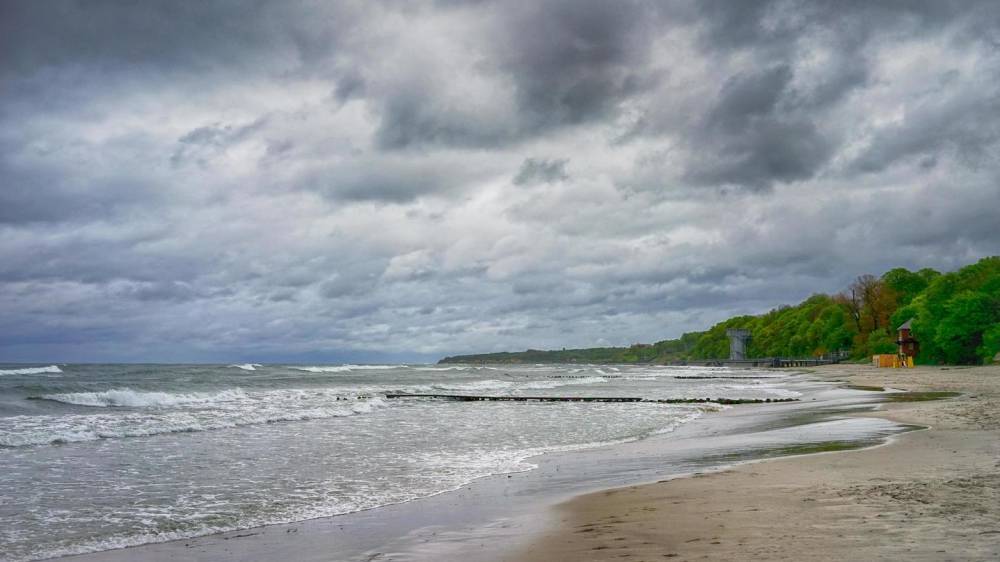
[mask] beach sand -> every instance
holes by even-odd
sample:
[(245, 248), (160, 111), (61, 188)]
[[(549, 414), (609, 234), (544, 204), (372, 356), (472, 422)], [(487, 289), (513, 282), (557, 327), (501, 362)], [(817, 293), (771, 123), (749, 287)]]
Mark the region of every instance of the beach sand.
[(822, 379), (916, 391), (954, 390), (964, 394), (947, 400), (889, 403), (879, 412), (859, 414), (930, 427), (899, 436), (886, 445), (862, 450), (789, 457), (740, 465), (724, 471), (579, 496), (555, 508), (555, 525), (526, 549), (516, 549), (497, 556), (503, 561), (667, 560), (1000, 560), (1000, 366), (960, 368), (875, 369), (861, 364), (819, 367), (813, 375)]

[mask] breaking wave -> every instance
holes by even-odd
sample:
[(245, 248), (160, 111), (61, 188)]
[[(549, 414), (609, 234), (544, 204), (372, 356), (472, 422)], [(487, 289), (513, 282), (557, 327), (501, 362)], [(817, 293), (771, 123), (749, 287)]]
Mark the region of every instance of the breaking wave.
[(49, 365), (51, 366), (13, 369), (0, 370), (0, 375), (27, 375), (34, 374), (57, 373), (61, 373), (63, 372), (57, 365)]
[(595, 376), (560, 380), (486, 380), (463, 382), (440, 382), (429, 384), (407, 385), (363, 385), (326, 390), (316, 389), (287, 389), (253, 393), (236, 388), (213, 392), (176, 393), (155, 391), (143, 391), (125, 387), (96, 392), (55, 393), (29, 397), (34, 400), (44, 400), (79, 406), (99, 408), (142, 408), (146, 409), (203, 408), (274, 407), (280, 404), (290, 409), (297, 409), (310, 404), (319, 405), (364, 397), (376, 396), (391, 392), (408, 392), (417, 393), (437, 391), (460, 392), (488, 392), (492, 391), (513, 392), (550, 389), (566, 386), (587, 385), (608, 382), (605, 378)]
[(231, 368), (236, 368), (248, 371), (255, 371), (257, 367), (262, 367), (262, 364), (248, 363), (244, 364), (232, 364), (227, 366)]
[[(43, 399), (75, 404), (96, 405), (111, 408), (125, 403), (152, 406), (144, 410), (104, 411), (98, 414), (79, 414), (56, 416), (12, 416), (0, 419), (0, 447), (17, 447), (133, 437), (144, 437), (161, 434), (197, 432), (264, 424), (343, 417), (366, 414), (390, 405), (383, 397), (345, 397), (321, 391), (301, 390), (246, 393), (238, 389), (212, 394), (193, 394), (145, 393), (122, 389), (106, 392), (47, 396)], [(213, 405), (202, 409), (168, 409), (164, 406), (193, 405)]]
[(340, 365), (338, 366), (293, 366), (287, 367), (291, 369), (316, 373), (341, 372), (368, 370), (383, 370), (403, 368), (407, 365)]
[(541, 380), (521, 381), (516, 379), (512, 380), (486, 380), (461, 383), (437, 383), (429, 385), (430, 389), (436, 390), (470, 392), (498, 390), (509, 390), (513, 391), (549, 389), (566, 386), (586, 385), (607, 382), (606, 378), (594, 376), (559, 380)]
[(193, 405), (205, 405), (231, 401), (247, 397), (241, 389), (228, 390), (216, 393), (195, 393), (179, 394), (163, 392), (146, 392), (136, 391), (129, 388), (122, 388), (99, 392), (94, 392), (51, 394), (41, 395), (38, 399), (60, 402), (68, 404), (95, 407), (147, 407), (160, 408)]

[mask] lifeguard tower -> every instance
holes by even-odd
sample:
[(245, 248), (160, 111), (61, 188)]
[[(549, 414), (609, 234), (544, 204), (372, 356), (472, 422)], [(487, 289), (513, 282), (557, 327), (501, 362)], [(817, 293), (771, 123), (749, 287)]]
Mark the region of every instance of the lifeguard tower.
[(882, 354), (873, 356), (873, 365), (877, 367), (908, 368), (914, 367), (915, 358), (919, 351), (919, 342), (911, 335), (912, 318), (898, 327), (898, 336), (896, 342), (898, 346), (897, 354)]
[(897, 343), (899, 347), (898, 354), (902, 357), (914, 358), (919, 352), (919, 342), (911, 336), (911, 330), (912, 318), (899, 326)]

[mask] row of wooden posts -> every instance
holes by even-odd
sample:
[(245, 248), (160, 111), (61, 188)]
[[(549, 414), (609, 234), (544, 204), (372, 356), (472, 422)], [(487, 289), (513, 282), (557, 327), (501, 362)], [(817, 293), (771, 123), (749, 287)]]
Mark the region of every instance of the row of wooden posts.
[(799, 401), (794, 398), (739, 399), (723, 398), (687, 398), (665, 399), (653, 399), (634, 397), (582, 397), (560, 396), (509, 396), (436, 394), (397, 393), (388, 393), (384, 395), (387, 399), (421, 398), (428, 399), (438, 399), (460, 401), (503, 401), (526, 402), (532, 401), (545, 402), (633, 402), (673, 404), (684, 403), (716, 403), (729, 405), (738, 404), (754, 404)]

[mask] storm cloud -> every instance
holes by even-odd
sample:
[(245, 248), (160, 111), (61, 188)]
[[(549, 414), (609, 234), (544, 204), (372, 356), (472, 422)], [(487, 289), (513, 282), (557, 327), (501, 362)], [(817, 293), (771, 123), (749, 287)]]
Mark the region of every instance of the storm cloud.
[(36, 2), (15, 0), (0, 5), (0, 361), (147, 360), (247, 361), (426, 360), (461, 352), (625, 344), (677, 336), (734, 314), (758, 313), (816, 292), (840, 290), (858, 273), (880, 273), (896, 266), (950, 269), (1000, 251), (997, 206), (1000, 196), (1000, 8), (994, 2), (596, 1), (489, 2)]
[(551, 183), (570, 179), (565, 169), (568, 159), (558, 159), (552, 160), (529, 158), (524, 160), (520, 169), (513, 179), (514, 185), (527, 185), (539, 183)]

